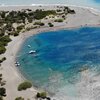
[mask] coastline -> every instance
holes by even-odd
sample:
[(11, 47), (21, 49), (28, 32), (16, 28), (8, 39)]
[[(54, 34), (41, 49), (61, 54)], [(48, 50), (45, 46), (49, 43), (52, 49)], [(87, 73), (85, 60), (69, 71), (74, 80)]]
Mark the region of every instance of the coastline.
[[(86, 26), (93, 27), (100, 27), (100, 22), (97, 22), (100, 20), (99, 15), (95, 15), (89, 11), (87, 10), (89, 9), (74, 7), (72, 8), (77, 9), (78, 15), (69, 15), (68, 18), (68, 23), (65, 25), (60, 24), (62, 25), (51, 27), (53, 28), (48, 27), (40, 28), (31, 30), (27, 32), (21, 33), (19, 36), (15, 37), (11, 37), (12, 41), (8, 44), (6, 53), (2, 55), (8, 58), (7, 59), (7, 60), (3, 62), (1, 66), (4, 69), (0, 71), (3, 73), (4, 80), (8, 81), (6, 82), (6, 86), (5, 86), (7, 89), (7, 98), (6, 96), (5, 100), (14, 100), (17, 96), (21, 96), (25, 98), (29, 98), (33, 100), (33, 97), (36, 95), (37, 91), (34, 87), (25, 91), (19, 92), (18, 90), (17, 92), (17, 87), (19, 84), (19, 83), (23, 81), (23, 77), (20, 72), (19, 70), (18, 72), (18, 68), (16, 68), (14, 63), (16, 58), (17, 53), (24, 41), (31, 36), (35, 34), (42, 33), (40, 32), (54, 31), (58, 30), (69, 29), (78, 28)], [(87, 14), (85, 18), (83, 18), (84, 20), (79, 21), (83, 15), (79, 15), (82, 13), (85, 12), (87, 13), (85, 14)], [(93, 19), (93, 22), (91, 21), (90, 22), (88, 21), (91, 17), (91, 20)], [(93, 17), (90, 16), (92, 15)], [(83, 21), (86, 20), (85, 22)], [(81, 12), (82, 10), (83, 12)], [(36, 8), (37, 10), (37, 7)], [(87, 17), (89, 18), (86, 18)], [(77, 22), (79, 23), (76, 23)]]
[(1, 4), (0, 6), (0, 10), (1, 10), (7, 7), (7, 8), (11, 8), (11, 10), (13, 6), (14, 8), (17, 7), (21, 7), (22, 10), (25, 6), (25, 8), (29, 8), (32, 7), (30, 8), (35, 7), (44, 6), (48, 7), (49, 6), (53, 7), (56, 6), (63, 6), (74, 7), (86, 9), (93, 11), (94, 11), (95, 14), (96, 12), (99, 13), (100, 13), (99, 9), (94, 7), (80, 6), (75, 5), (61, 4), (38, 4), (24, 5), (7, 5)]

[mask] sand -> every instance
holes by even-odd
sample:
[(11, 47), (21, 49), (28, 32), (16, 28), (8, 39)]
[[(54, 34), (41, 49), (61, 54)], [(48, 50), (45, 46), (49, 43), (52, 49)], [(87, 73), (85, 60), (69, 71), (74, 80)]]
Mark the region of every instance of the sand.
[[(23, 77), (20, 72), (16, 67), (14, 63), (15, 63), (15, 58), (18, 51), (20, 47), (26, 38), (30, 37), (31, 35), (36, 34), (40, 32), (49, 31), (53, 31), (63, 29), (73, 28), (85, 26), (94, 26), (99, 27), (100, 23), (100, 17), (99, 12), (95, 12), (94, 14), (94, 11), (88, 8), (72, 7), (70, 7), (76, 11), (76, 14), (70, 15), (68, 15), (67, 20), (65, 22), (58, 24), (54, 23), (54, 27), (50, 28), (49, 27), (45, 27), (37, 29), (34, 29), (28, 32), (22, 33), (18, 36), (16, 37), (10, 37), (12, 38), (12, 42), (10, 42), (6, 48), (7, 48), (7, 50), (5, 54), (1, 55), (0, 56), (4, 56), (8, 59), (2, 63), (0, 73), (3, 73), (3, 79), (6, 80), (6, 85), (5, 85), (7, 92), (7, 97), (6, 95), (5, 100), (14, 100), (16, 97), (21, 96), (25, 98), (25, 100), (28, 100), (26, 99), (30, 98), (30, 100), (34, 100), (36, 98), (34, 98), (38, 90), (37, 89), (33, 87), (25, 91), (20, 91), (22, 92), (17, 91), (17, 86), (18, 88), (19, 83), (23, 82)], [(0, 10), (16, 10), (28, 8), (35, 9), (40, 8), (40, 6), (26, 6), (22, 7), (24, 6), (17, 7), (19, 6), (15, 7), (14, 6), (12, 7), (0, 7)], [(44, 6), (46, 7), (43, 7), (43, 9), (56, 9), (55, 5), (54, 7), (49, 6), (49, 7)], [(83, 100), (82, 98), (81, 100)]]

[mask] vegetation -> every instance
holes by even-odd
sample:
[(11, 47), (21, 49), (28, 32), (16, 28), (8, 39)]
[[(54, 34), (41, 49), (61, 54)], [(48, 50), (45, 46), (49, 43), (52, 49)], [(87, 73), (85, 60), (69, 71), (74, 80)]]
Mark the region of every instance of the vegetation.
[(12, 41), (11, 40), (9, 36), (7, 35), (0, 37), (0, 45), (5, 46), (7, 46), (8, 42)]
[[(37, 28), (37, 26), (36, 27), (30, 26), (31, 27), (26, 27), (27, 24), (31, 23), (35, 20), (40, 20), (46, 17), (47, 16), (52, 15), (56, 16), (54, 15), (60, 15), (60, 14), (62, 15), (63, 14), (62, 18), (63, 18), (63, 19), (59, 19), (55, 20), (55, 22), (63, 22), (63, 21), (64, 18), (65, 20), (65, 15), (69, 13), (72, 14), (76, 13), (75, 12), (75, 11), (70, 9), (70, 8), (65, 6), (63, 9), (63, 7), (61, 8), (60, 9), (59, 6), (57, 10), (46, 10), (38, 9), (34, 11), (33, 11), (30, 9), (23, 9), (19, 11), (0, 11), (0, 54), (5, 53), (6, 49), (5, 46), (7, 46), (8, 42), (10, 42), (11, 41), (10, 36), (10, 35), (17, 36), (18, 36), (21, 31), (29, 31), (31, 29)], [(35, 25), (44, 26), (45, 24), (43, 22), (39, 21), (37, 22), (35, 22), (34, 25)], [(53, 27), (54, 25), (52, 23), (48, 23), (49, 27)], [(14, 25), (15, 23), (15, 27)]]
[(26, 81), (24, 82), (20, 84), (19, 83), (18, 90), (19, 91), (25, 90), (32, 87), (32, 84), (30, 82)]
[(64, 13), (66, 14), (70, 13), (71, 14), (75, 14), (75, 11), (70, 9), (70, 8), (65, 6), (64, 9)]
[(2, 74), (0, 74), (0, 83), (1, 85), (2, 78)]
[(21, 25), (17, 27), (17, 31), (19, 32), (26, 27), (23, 25)]
[(8, 42), (12, 41), (11, 40), (9, 36), (7, 35), (0, 37), (0, 54), (5, 53), (6, 49), (5, 46), (7, 46)]
[(7, 81), (3, 81), (2, 74), (0, 74), (0, 84), (1, 86), (5, 85), (5, 82)]
[(56, 11), (54, 10), (50, 10), (44, 11), (40, 9), (41, 10), (37, 9), (34, 13), (34, 18), (38, 20), (41, 19), (45, 18), (47, 16), (52, 15), (56, 15)]
[(57, 12), (61, 12), (62, 10), (61, 9), (57, 9)]
[(63, 22), (63, 19), (56, 19), (55, 22)]
[(0, 48), (0, 54), (5, 53), (6, 49), (5, 47), (1, 45)]
[(18, 97), (14, 100), (24, 100), (24, 98), (20, 97)]
[(0, 87), (0, 94), (1, 98), (3, 95), (5, 98), (6, 94), (6, 89), (2, 87), (1, 89)]
[(0, 59), (0, 63), (1, 63), (6, 60), (6, 57), (2, 57), (4, 58)]
[(2, 74), (0, 74), (0, 77), (2, 77)]
[(42, 93), (37, 93), (36, 97), (39, 98), (45, 99), (47, 97), (47, 93), (45, 92), (40, 92)]
[(0, 96), (0, 100), (3, 100), (3, 98), (4, 97)]
[(49, 27), (53, 27), (54, 25), (52, 23), (48, 23)]
[(37, 25), (44, 26), (45, 24), (41, 22), (35, 22), (34, 25)]
[(18, 36), (20, 31), (18, 32), (19, 31), (14, 31), (10, 33), (9, 34), (9, 35)]

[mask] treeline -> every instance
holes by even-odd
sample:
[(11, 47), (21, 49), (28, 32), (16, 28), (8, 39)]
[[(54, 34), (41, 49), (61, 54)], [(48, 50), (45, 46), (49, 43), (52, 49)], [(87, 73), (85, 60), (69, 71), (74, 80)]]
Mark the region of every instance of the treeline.
[(34, 19), (38, 19), (36, 20), (41, 19), (42, 19), (47, 16), (51, 14), (54, 14), (52, 15), (56, 14), (56, 11), (54, 10), (49, 10), (45, 11), (41, 9), (37, 9), (36, 11), (26, 10), (17, 11), (13, 11), (9, 12), (10, 11), (6, 12), (8, 11), (5, 12), (5, 11), (0, 12), (0, 17), (1, 15), (2, 20), (0, 20), (1, 23), (0, 24), (5, 23), (25, 23), (25, 19), (26, 19), (30, 22), (34, 21), (32, 20)]
[(0, 39), (0, 54), (5, 53), (6, 49), (5, 46), (7, 46), (8, 42), (12, 41), (11, 40), (9, 36), (7, 35), (3, 36), (1, 36)]

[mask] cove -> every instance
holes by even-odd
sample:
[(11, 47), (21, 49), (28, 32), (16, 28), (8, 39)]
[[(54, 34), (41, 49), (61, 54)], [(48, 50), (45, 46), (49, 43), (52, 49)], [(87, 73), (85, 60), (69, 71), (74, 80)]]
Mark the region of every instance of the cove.
[[(86, 68), (92, 70), (94, 67), (95, 69), (95, 73), (99, 73), (100, 71), (100, 67), (98, 67), (100, 63), (100, 28), (98, 27), (81, 27), (83, 28), (69, 29), (56, 31), (44, 32), (40, 33), (30, 37), (27, 39), (25, 41), (21, 47), (18, 53), (16, 58), (20, 63), (19, 69), (21, 72), (25, 77), (33, 82), (33, 85), (46, 90), (52, 93), (55, 93), (59, 91), (59, 89), (60, 89), (68, 85), (73, 85), (73, 86), (78, 82), (80, 81), (81, 77), (80, 70)], [(71, 96), (72, 95), (76, 95), (75, 92), (75, 86), (72, 90), (73, 90), (73, 94), (71, 90)], [(30, 54), (28, 52), (35, 49), (36, 53)], [(67, 91), (64, 92), (68, 94), (69, 91), (65, 90)], [(29, 44), (30, 46), (30, 47), (28, 46)]]

